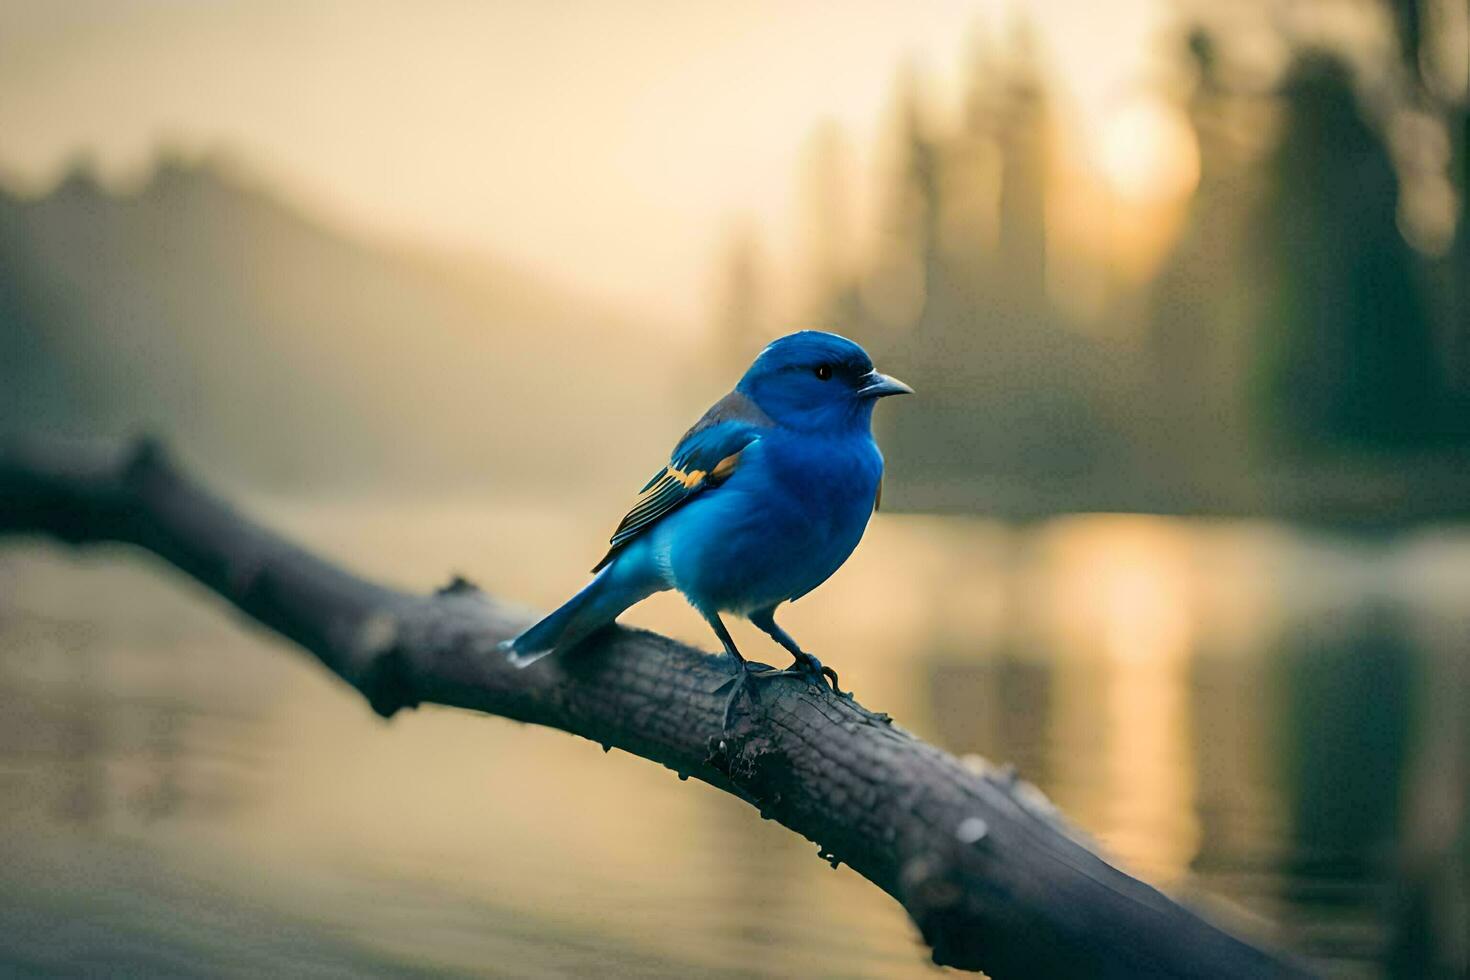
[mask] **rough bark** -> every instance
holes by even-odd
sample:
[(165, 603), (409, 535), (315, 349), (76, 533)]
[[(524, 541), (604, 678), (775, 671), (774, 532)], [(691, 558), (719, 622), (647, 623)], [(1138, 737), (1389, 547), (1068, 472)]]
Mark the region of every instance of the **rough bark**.
[(818, 845), (824, 859), (846, 863), (900, 902), (918, 926), (936, 962), (1004, 977), (1149, 976), (1240, 977), (1301, 975), (1300, 967), (1237, 938), (1104, 861), (1034, 788), (1007, 770), (965, 764), (856, 703), (790, 677), (765, 682), (759, 703), (741, 712), (728, 732), (722, 730), (723, 685), (732, 663), (648, 632), (611, 626), (572, 652), (521, 671), (509, 665), (494, 647), (526, 624), (524, 618), (460, 579), (433, 595), (404, 594), (355, 576), (247, 520), (174, 468), (155, 445), (145, 443), (124, 451), (32, 446), (0, 453), (0, 535), (43, 534), (71, 543), (126, 542), (155, 553), (304, 649), (358, 691), (384, 717), (429, 701), (561, 729), (648, 759), (730, 793)]

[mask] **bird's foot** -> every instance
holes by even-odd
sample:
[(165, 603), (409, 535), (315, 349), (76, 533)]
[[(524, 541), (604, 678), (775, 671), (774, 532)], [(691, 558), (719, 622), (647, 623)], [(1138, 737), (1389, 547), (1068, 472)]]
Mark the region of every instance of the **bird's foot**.
[(730, 728), (735, 705), (743, 691), (753, 705), (758, 700), (754, 684), (758, 680), (767, 680), (775, 677), (792, 676), (798, 672), (792, 669), (778, 670), (766, 664), (752, 661), (740, 661), (735, 673), (727, 679), (717, 688), (716, 692), (723, 690), (727, 687), (731, 689), (724, 706), (723, 726), (726, 730)]
[(781, 677), (795, 677), (818, 687), (829, 687), (837, 696), (852, 700), (852, 693), (841, 690), (838, 674), (833, 668), (824, 665), (813, 655), (802, 653), (791, 667), (779, 670), (764, 663), (742, 660), (734, 673), (713, 690), (715, 694), (730, 688), (725, 703), (723, 717), (723, 727), (728, 730), (734, 715), (735, 705), (744, 692), (752, 704), (758, 703), (755, 682)]
[(797, 659), (795, 664), (786, 672), (800, 674), (808, 679), (812, 684), (823, 687), (830, 685), (832, 692), (841, 697), (851, 699), (851, 692), (844, 692), (840, 687), (838, 674), (833, 668), (823, 665), (819, 659), (809, 654), (803, 653)]

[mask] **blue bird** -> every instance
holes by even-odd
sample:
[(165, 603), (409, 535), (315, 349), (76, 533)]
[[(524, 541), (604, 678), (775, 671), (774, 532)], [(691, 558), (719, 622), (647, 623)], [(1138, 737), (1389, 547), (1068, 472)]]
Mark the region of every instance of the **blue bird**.
[[(819, 683), (828, 678), (839, 693), (837, 674), (802, 649), (774, 620), (777, 606), (805, 595), (828, 579), (853, 552), (880, 500), (883, 459), (871, 433), (872, 410), (878, 398), (913, 392), (908, 385), (878, 372), (861, 346), (835, 334), (808, 330), (781, 337), (763, 350), (732, 391), (720, 400), (679, 440), (667, 464), (655, 474), (617, 528), (591, 582), (564, 605), (501, 647), (514, 664), (524, 667), (556, 651), (568, 649), (636, 603), (657, 592), (677, 589), (706, 620), (738, 667), (725, 715), (754, 676), (804, 675)], [(743, 615), (794, 657), (793, 667), (780, 671), (747, 662), (733, 642), (720, 614)]]

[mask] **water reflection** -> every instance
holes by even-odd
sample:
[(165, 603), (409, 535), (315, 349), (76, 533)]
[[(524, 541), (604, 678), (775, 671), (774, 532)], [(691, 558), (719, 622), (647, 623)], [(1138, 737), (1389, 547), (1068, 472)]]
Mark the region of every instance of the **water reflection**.
[[(433, 709), (382, 724), (312, 664), (236, 622), (195, 590), (133, 563), (10, 545), (0, 552), (0, 916), (0, 966), (74, 970), (108, 962), (212, 972), (370, 973), (611, 972), (633, 975), (929, 976), (924, 952), (897, 907), (846, 869), (830, 871), (807, 844), (718, 793), (564, 735)], [(1013, 762), (1126, 865), (1156, 880), (1216, 896), (1341, 975), (1460, 976), (1465, 968), (1467, 775), (1470, 537), (1448, 530), (1392, 540), (1354, 541), (1259, 524), (1208, 524), (1141, 518), (1073, 518), (1022, 531), (963, 519), (882, 517), (848, 569), (789, 612), (790, 629), (835, 664), (863, 698), (952, 750)], [(603, 528), (595, 510), (571, 521), (536, 508), (439, 502), (429, 505), (323, 504), (261, 500), (256, 508), (313, 545), (398, 582), (427, 588), (453, 568), (540, 606), (552, 603), (574, 582), (579, 562), (513, 556), (570, 555)], [(675, 597), (638, 608), (632, 620), (708, 646), (701, 624)], [(761, 637), (745, 631), (737, 639), (763, 652)]]

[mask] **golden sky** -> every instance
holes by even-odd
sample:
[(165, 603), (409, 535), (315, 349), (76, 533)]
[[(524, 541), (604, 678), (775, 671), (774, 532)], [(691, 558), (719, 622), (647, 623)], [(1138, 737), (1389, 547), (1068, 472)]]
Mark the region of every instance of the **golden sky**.
[[(672, 322), (702, 323), (711, 302), (715, 262), (734, 222), (745, 221), (760, 233), (777, 274), (798, 255), (800, 161), (816, 123), (840, 122), (854, 149), (859, 191), (871, 197), (896, 73), (912, 59), (940, 106), (957, 98), (968, 48), (978, 28), (1002, 35), (1017, 14), (1035, 21), (1047, 61), (1086, 126), (1111, 115), (1150, 81), (1168, 11), (1163, 0), (1035, 0), (1029, 3), (875, 0), (620, 2), (281, 2), (277, 0), (0, 0), (0, 169), (39, 187), (81, 148), (90, 151), (111, 179), (137, 175), (161, 139), (191, 150), (225, 149), (317, 210), (371, 234), (497, 254), (633, 312)], [(1100, 136), (1105, 176), (1127, 166)]]

